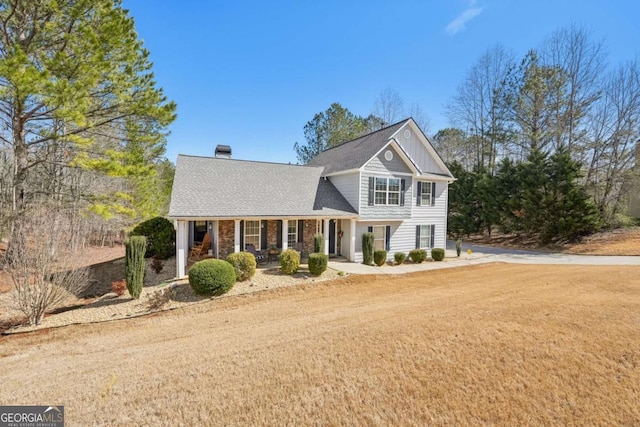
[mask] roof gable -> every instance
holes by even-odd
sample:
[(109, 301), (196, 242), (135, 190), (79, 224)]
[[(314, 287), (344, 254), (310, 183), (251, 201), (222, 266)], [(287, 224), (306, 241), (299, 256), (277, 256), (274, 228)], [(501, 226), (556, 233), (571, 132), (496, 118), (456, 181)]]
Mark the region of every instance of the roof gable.
[[(324, 166), (324, 175), (330, 175), (350, 170), (357, 170), (362, 168), (390, 145), (395, 148), (408, 168), (419, 175), (440, 176), (452, 180), (453, 176), (430, 142), (412, 118), (408, 118), (397, 123), (324, 151), (309, 161), (308, 166)], [(406, 130), (409, 130), (409, 137), (406, 137)]]
[(403, 120), (403, 121), (344, 143), (338, 146), (325, 150), (309, 161), (308, 166), (323, 166), (325, 175), (354, 169), (358, 169), (363, 166), (381, 150), (384, 146), (388, 144), (390, 137), (409, 120)]
[(389, 137), (395, 141), (411, 163), (417, 168), (420, 175), (433, 175), (453, 178), (452, 174), (429, 140), (412, 118), (409, 119)]

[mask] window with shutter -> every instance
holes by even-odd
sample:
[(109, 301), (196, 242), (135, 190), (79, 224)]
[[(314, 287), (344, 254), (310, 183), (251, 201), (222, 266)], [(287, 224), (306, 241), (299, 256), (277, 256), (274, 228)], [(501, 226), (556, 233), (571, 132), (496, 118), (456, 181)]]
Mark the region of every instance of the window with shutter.
[(434, 247), (434, 233), (435, 225), (418, 225), (416, 229), (416, 246), (421, 249), (429, 249)]
[(417, 206), (433, 206), (435, 202), (435, 182), (418, 182), (417, 188), (418, 188)]

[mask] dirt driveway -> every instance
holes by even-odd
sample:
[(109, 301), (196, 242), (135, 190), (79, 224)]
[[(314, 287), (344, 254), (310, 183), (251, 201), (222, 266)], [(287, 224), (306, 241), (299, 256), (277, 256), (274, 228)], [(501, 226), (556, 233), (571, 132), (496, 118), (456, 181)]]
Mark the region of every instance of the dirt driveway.
[(68, 425), (509, 425), (537, 424), (556, 425), (637, 425), (640, 420), (640, 267), (539, 266), (492, 264), (395, 276), (353, 276), (340, 280), (233, 297), (149, 317), (92, 325), (75, 326), (25, 335), (0, 338), (1, 403), (6, 404), (64, 404)]

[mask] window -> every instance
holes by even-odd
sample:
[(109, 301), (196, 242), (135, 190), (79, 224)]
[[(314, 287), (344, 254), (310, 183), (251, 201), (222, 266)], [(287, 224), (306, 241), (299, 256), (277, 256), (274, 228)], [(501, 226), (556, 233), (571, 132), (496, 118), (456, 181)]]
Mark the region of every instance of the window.
[(244, 241), (245, 247), (249, 244), (253, 244), (256, 249), (261, 249), (260, 232), (261, 227), (260, 225), (260, 221), (256, 220), (245, 221)]
[(297, 226), (298, 222), (296, 221), (290, 220), (288, 223), (288, 228), (287, 232), (288, 238), (287, 237), (289, 247), (293, 247), (297, 242)]
[(374, 250), (385, 250), (386, 246), (386, 226), (373, 226), (374, 242)]
[(418, 197), (417, 206), (432, 206), (433, 202), (435, 187), (435, 183), (431, 182), (418, 182)]
[(416, 247), (422, 249), (429, 249), (434, 247), (434, 237), (435, 225), (418, 225), (416, 228)]
[(383, 178), (375, 177), (375, 195), (374, 199), (375, 205), (400, 205), (401, 180), (397, 178)]

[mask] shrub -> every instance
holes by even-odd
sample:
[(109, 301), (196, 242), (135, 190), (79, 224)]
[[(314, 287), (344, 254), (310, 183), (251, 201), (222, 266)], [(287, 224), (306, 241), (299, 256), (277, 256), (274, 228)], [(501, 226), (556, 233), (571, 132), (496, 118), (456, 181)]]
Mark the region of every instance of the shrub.
[(402, 265), (406, 258), (406, 254), (402, 252), (396, 252), (394, 255), (394, 259), (397, 265)]
[(131, 236), (125, 243), (125, 277), (128, 291), (132, 298), (137, 299), (139, 298), (142, 291), (145, 268), (145, 263), (146, 237), (142, 236)]
[(426, 259), (427, 255), (426, 251), (422, 249), (414, 249), (409, 252), (409, 256), (412, 261), (416, 263), (421, 263)]
[(143, 236), (147, 237), (147, 246), (146, 257), (156, 256), (162, 259), (166, 259), (175, 255), (175, 232), (173, 224), (165, 218), (160, 217), (156, 217), (138, 224), (131, 232), (129, 236)]
[(431, 257), (432, 257), (434, 261), (441, 261), (444, 259), (445, 255), (445, 250), (442, 248), (433, 248), (431, 251)]
[(226, 259), (234, 268), (237, 281), (243, 281), (248, 279), (254, 276), (256, 271), (256, 260), (254, 255), (250, 252), (242, 251), (244, 252), (233, 253), (229, 255)]
[(319, 233), (314, 235), (314, 252), (317, 253), (323, 253), (324, 251), (324, 235)]
[(112, 290), (118, 297), (123, 295), (127, 287), (126, 281), (123, 279), (123, 280), (112, 281)]
[(363, 233), (362, 238), (363, 262), (363, 263), (367, 265), (371, 265), (373, 261), (373, 247), (375, 238), (373, 233), (367, 232), (368, 233)]
[(220, 295), (229, 291), (235, 283), (236, 275), (234, 268), (230, 263), (223, 260), (215, 259), (208, 259), (202, 261), (196, 262), (189, 271), (188, 276), (190, 286), (196, 294), (203, 295)]
[(296, 273), (300, 263), (300, 253), (293, 249), (287, 249), (281, 253), (280, 258), (281, 271), (286, 274), (290, 275)]
[(384, 250), (377, 250), (375, 251), (374, 252), (374, 262), (377, 266), (381, 266), (386, 262), (387, 258), (387, 252)]
[(153, 270), (156, 274), (159, 274), (163, 269), (163, 263), (161, 259), (161, 258), (156, 255), (157, 256), (154, 256), (150, 265)]
[(327, 269), (328, 263), (328, 255), (321, 253), (311, 253), (308, 258), (308, 266), (309, 270), (313, 275), (318, 276), (322, 274)]

